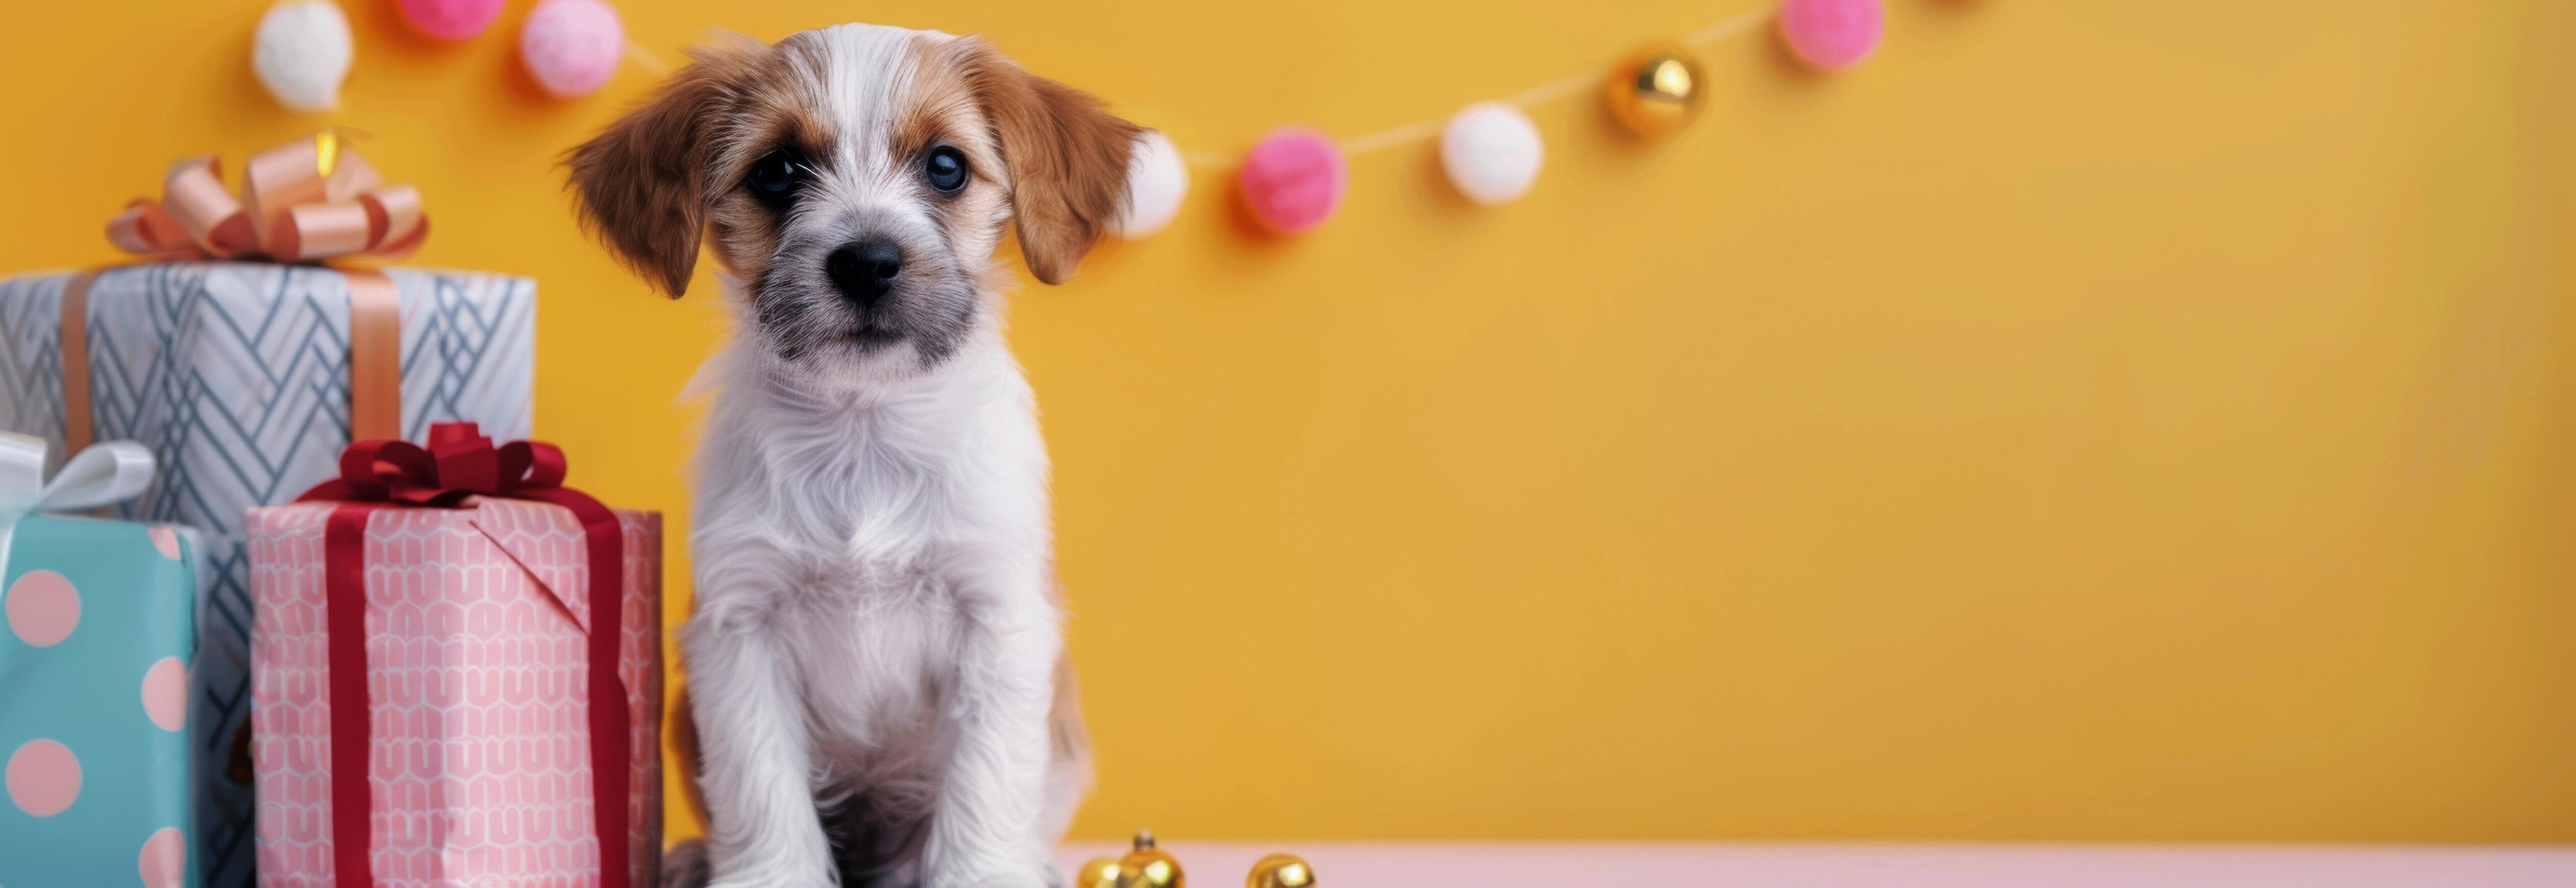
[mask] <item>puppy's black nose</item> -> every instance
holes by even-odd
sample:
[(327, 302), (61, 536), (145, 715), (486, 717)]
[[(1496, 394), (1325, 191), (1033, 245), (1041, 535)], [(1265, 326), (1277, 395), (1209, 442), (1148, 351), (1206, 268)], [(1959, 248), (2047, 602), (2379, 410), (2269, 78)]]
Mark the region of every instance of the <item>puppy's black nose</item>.
[(888, 292), (900, 273), (903, 260), (901, 248), (885, 240), (868, 240), (842, 246), (834, 251), (826, 258), (826, 273), (836, 288), (847, 298), (863, 307), (872, 303)]

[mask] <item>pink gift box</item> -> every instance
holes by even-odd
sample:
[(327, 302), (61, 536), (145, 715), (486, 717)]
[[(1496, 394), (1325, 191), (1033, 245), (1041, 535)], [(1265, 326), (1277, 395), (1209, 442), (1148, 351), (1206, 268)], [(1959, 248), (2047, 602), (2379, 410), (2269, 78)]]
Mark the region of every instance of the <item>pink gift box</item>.
[[(370, 704), (371, 862), (377, 884), (387, 886), (588, 886), (600, 883), (591, 780), (586, 651), (588, 570), (581, 525), (566, 507), (531, 501), (479, 498), (462, 508), (380, 508), (369, 517), (365, 536), (367, 685)], [(279, 888), (334, 885), (324, 533), (335, 503), (319, 502), (250, 510), (247, 523), (255, 616), (252, 647), (253, 745), (261, 885)], [(630, 708), (632, 885), (657, 885), (660, 838), (660, 519), (658, 513), (618, 510), (625, 551), (619, 674)]]

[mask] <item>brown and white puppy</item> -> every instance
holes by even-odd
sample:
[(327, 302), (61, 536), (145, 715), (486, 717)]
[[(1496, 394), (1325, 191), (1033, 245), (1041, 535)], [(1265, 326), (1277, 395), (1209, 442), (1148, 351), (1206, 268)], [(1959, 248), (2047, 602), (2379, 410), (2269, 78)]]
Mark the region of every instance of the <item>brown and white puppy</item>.
[(696, 606), (683, 637), (710, 832), (702, 860), (675, 858), (667, 884), (709, 879), (717, 886), (1040, 886), (1060, 881), (1049, 857), (1090, 777), (1052, 592), (1048, 466), (1029, 388), (1002, 338), (996, 246), (1012, 222), (1026, 266), (1040, 281), (1059, 283), (1122, 210), (1136, 130), (1081, 93), (1027, 73), (971, 37), (853, 24), (799, 33), (770, 46), (744, 39), (702, 50), (654, 97), (567, 158), (582, 218), (631, 268), (675, 297), (687, 287), (703, 241), (719, 260), (741, 331), (717, 362), (723, 381), (700, 452), (695, 504)]

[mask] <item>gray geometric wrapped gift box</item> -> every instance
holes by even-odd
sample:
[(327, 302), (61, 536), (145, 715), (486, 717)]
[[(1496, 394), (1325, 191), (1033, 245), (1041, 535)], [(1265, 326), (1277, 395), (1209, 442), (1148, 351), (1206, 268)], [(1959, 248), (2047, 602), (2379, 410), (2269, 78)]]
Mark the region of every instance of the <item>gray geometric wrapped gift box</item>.
[[(254, 805), (246, 775), (230, 773), (233, 737), (247, 723), (250, 613), (241, 523), (247, 508), (283, 503), (335, 473), (336, 457), (349, 442), (349, 285), (342, 273), (321, 267), (239, 262), (184, 262), (117, 267), (100, 273), (86, 295), (87, 341), (94, 438), (138, 440), (153, 450), (161, 468), (153, 488), (115, 511), (129, 520), (187, 523), (205, 532), (196, 697), (188, 717), (199, 791), (192, 843), (209, 887), (241, 888), (253, 877)], [(405, 439), (421, 440), (433, 422), (469, 419), (496, 441), (527, 438), (531, 428), (535, 283), (529, 279), (484, 273), (388, 269), (401, 301), (401, 426)], [(0, 279), (0, 429), (63, 441), (62, 300), (69, 273)]]

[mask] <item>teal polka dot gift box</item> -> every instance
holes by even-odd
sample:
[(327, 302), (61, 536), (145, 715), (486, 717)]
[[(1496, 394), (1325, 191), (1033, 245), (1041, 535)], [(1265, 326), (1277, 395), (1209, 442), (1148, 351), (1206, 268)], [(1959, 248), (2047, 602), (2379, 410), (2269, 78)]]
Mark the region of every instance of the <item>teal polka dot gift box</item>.
[(0, 888), (143, 885), (149, 888), (183, 888), (197, 884), (190, 835), (189, 677), (195, 646), (196, 539), (179, 528), (29, 512), (90, 507), (139, 487), (152, 473), (148, 451), (88, 451), (47, 485), (42, 478), (43, 447), (18, 436), (0, 436), (0, 757), (5, 768), (5, 798), (0, 798)]

